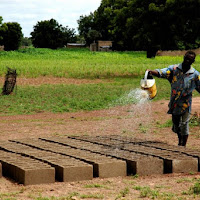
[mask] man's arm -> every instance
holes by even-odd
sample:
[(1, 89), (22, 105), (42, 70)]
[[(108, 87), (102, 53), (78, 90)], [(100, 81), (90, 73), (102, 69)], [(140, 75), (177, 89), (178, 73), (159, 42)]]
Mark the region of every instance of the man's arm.
[(195, 82), (196, 86), (196, 90), (200, 93), (200, 74), (198, 72), (198, 76)]
[(159, 75), (158, 71), (154, 70), (151, 70), (147, 69), (148, 72), (149, 70), (149, 74), (157, 77), (160, 77), (160, 73)]

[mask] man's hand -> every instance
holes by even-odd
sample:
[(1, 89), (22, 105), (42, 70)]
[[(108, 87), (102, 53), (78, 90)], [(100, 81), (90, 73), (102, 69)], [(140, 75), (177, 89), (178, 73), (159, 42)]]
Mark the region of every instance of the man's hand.
[(154, 75), (152, 76), (160, 77), (160, 73), (159, 75), (158, 71), (154, 70), (147, 69), (146, 71), (150, 72), (149, 73), (149, 75)]

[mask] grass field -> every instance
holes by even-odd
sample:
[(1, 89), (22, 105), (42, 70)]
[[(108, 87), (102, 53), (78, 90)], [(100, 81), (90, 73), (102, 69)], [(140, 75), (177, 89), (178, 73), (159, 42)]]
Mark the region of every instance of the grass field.
[[(91, 52), (87, 49), (60, 49), (56, 50), (28, 48), (29, 49), (21, 49), (17, 51), (5, 52), (0, 52), (0, 75), (4, 74), (7, 66), (12, 68), (16, 68), (18, 72), (19, 76), (31, 77), (46, 76), (64, 77), (71, 78), (105, 78), (134, 76), (135, 77), (141, 76), (147, 68), (152, 69), (158, 68), (162, 68), (172, 64), (180, 63), (182, 61), (182, 57), (178, 56), (174, 57), (163, 56), (165, 57), (158, 56), (152, 59), (146, 59), (146, 52)], [(194, 65), (197, 69), (200, 69), (200, 60), (198, 56)]]
[[(56, 50), (28, 48), (15, 51), (6, 52), (2, 51), (0, 53), (0, 77), (4, 76), (8, 67), (17, 69), (18, 77), (34, 78), (43, 76), (48, 77), (60, 77), (82, 79), (93, 79), (110, 80), (102, 83), (77, 85), (70, 84), (50, 85), (49, 84), (37, 86), (18, 86), (17, 91), (14, 95), (6, 96), (1, 96), (0, 114), (2, 115), (6, 114), (10, 115), (17, 114), (28, 114), (47, 111), (52, 112), (70, 112), (82, 110), (91, 110), (102, 109), (115, 104), (116, 100), (130, 92), (130, 91), (140, 87), (140, 81), (146, 69), (151, 69), (167, 67), (168, 65), (182, 62), (182, 57), (178, 56), (173, 57), (163, 56), (165, 57), (158, 56), (152, 59), (146, 59), (146, 52), (91, 52), (87, 49), (60, 49)], [(166, 80), (156, 79), (158, 93), (156, 100), (169, 98), (170, 90), (168, 82)], [(193, 67), (200, 70), (200, 60), (198, 56)]]

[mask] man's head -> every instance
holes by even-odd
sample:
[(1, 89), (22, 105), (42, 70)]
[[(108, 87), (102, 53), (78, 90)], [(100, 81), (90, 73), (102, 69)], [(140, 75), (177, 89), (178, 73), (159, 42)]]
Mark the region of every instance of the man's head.
[(196, 55), (195, 52), (194, 52), (190, 50), (191, 51), (188, 51), (185, 53), (183, 62), (183, 66), (188, 68), (189, 67), (190, 67), (192, 63), (194, 63)]

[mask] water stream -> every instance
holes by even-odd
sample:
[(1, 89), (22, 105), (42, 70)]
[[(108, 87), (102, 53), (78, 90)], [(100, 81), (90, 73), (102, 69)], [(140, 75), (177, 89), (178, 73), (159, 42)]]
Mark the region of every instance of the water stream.
[(109, 133), (110, 134), (114, 134), (125, 135), (133, 137), (137, 133), (141, 133), (144, 137), (149, 138), (151, 137), (151, 129), (152, 117), (151, 100), (149, 100), (149, 96), (148, 91), (137, 88), (132, 90), (131, 90), (125, 94), (117, 100), (110, 105), (108, 109), (109, 110), (108, 115), (105, 119), (100, 122), (101, 132), (103, 131), (103, 134)]

